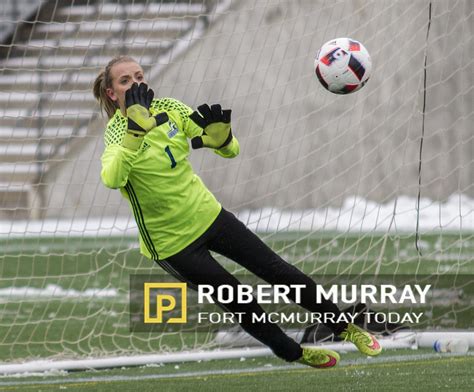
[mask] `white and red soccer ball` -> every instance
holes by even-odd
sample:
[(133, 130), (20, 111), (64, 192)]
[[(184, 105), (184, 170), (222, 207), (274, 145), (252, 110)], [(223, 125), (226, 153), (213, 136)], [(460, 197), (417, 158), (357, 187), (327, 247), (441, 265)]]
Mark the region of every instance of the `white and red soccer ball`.
[(316, 74), (321, 84), (328, 90), (336, 94), (348, 94), (356, 91), (362, 88), (366, 83), (371, 75), (372, 65), (370, 56), (366, 48), (359, 42), (350, 38), (338, 38), (326, 42), (317, 53), (314, 64)]

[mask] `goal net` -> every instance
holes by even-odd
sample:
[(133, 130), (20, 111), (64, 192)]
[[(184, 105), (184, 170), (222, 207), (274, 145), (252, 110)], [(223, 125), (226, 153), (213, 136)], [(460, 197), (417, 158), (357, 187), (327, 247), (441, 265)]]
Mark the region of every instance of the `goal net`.
[[(1, 9), (0, 108), (0, 361), (8, 364), (39, 359), (66, 359), (180, 352), (212, 351), (243, 344), (233, 339), (218, 340), (214, 332), (203, 333), (184, 328), (167, 333), (130, 331), (130, 275), (165, 274), (158, 266), (138, 253), (138, 230), (129, 208), (117, 190), (108, 190), (99, 179), (105, 120), (91, 94), (94, 78), (113, 56), (126, 53), (140, 62), (157, 97), (173, 97), (194, 108), (203, 103), (218, 103), (233, 110), (232, 128), (240, 143), (242, 152), (236, 159), (225, 160), (205, 149), (191, 152), (192, 166), (221, 203), (254, 231), (281, 256), (316, 279), (340, 275), (383, 277), (393, 282), (401, 276), (417, 277), (433, 284), (448, 276), (448, 284), (437, 287), (420, 323), (408, 326), (416, 330), (472, 329), (474, 253), (473, 123), (473, 4), (470, 0), (448, 1), (369, 0), (365, 1), (164, 0), (150, 1), (29, 1), (3, 2)], [(360, 40), (372, 55), (373, 73), (367, 85), (357, 93), (341, 96), (331, 94), (320, 85), (313, 69), (314, 56), (323, 43), (338, 36)], [(219, 256), (215, 256), (232, 272), (246, 276), (246, 270)]]

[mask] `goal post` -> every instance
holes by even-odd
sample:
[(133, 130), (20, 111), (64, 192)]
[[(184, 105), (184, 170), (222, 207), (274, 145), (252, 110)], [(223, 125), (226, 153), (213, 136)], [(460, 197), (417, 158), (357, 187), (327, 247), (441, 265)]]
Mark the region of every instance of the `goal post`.
[[(473, 123), (473, 2), (468, 1), (419, 0), (318, 1), (142, 0), (121, 4), (106, 0), (91, 1), (27, 1), (28, 12), (16, 13), (6, 6), (0, 16), (12, 29), (1, 30), (0, 86), (0, 373), (10, 366), (35, 361), (71, 361), (91, 359), (103, 367), (105, 357), (122, 366), (125, 357), (141, 361), (192, 358), (228, 358), (234, 355), (267, 355), (269, 351), (235, 335), (197, 332), (187, 327), (168, 333), (130, 332), (129, 275), (164, 274), (157, 265), (138, 253), (138, 230), (128, 205), (117, 191), (106, 189), (99, 179), (105, 120), (92, 96), (93, 79), (113, 56), (127, 53), (142, 63), (155, 96), (175, 98), (194, 108), (205, 102), (232, 108), (232, 129), (241, 144), (240, 156), (226, 160), (206, 150), (191, 151), (192, 166), (218, 199), (286, 260), (317, 279), (339, 275), (382, 276), (394, 282), (402, 276), (418, 277), (426, 282), (436, 282), (448, 275), (450, 284), (438, 288), (421, 324), (403, 338), (400, 347), (414, 346), (418, 332), (424, 346), (439, 335), (422, 334), (437, 331), (464, 331), (472, 341), (474, 253)], [(316, 53), (323, 43), (338, 37), (351, 37), (363, 43), (373, 59), (371, 80), (359, 92), (340, 97), (321, 87), (312, 67)], [(222, 257), (216, 256), (233, 273), (247, 275), (243, 269)]]

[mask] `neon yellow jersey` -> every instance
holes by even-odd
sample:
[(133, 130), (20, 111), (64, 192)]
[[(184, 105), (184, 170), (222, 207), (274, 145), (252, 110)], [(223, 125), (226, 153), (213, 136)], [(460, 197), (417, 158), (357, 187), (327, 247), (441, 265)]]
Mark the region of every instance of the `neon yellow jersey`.
[[(203, 130), (187, 117), (193, 110), (176, 99), (162, 98), (153, 101), (149, 111), (154, 115), (165, 111), (169, 118), (168, 122), (151, 130), (143, 139), (137, 151), (125, 148), (121, 144), (127, 128), (127, 120), (118, 109), (108, 123), (105, 133), (105, 149), (101, 159), (102, 163), (101, 179), (108, 188), (120, 189), (121, 193), (129, 202), (139, 229), (141, 253), (154, 260), (160, 260), (176, 254), (202, 235), (214, 221), (221, 209), (221, 205), (194, 172), (188, 160), (190, 150), (187, 139), (201, 135)], [(235, 157), (239, 152), (239, 144), (235, 136), (229, 145), (214, 152), (226, 158)]]

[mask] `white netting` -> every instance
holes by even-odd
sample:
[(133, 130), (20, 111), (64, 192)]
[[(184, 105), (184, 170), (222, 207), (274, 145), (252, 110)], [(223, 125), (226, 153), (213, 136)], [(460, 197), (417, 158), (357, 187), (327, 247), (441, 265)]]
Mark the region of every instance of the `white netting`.
[[(206, 102), (233, 108), (233, 129), (241, 144), (241, 156), (229, 161), (203, 150), (192, 153), (192, 165), (226, 208), (234, 211), (286, 259), (309, 273), (454, 274), (473, 274), (474, 231), (473, 144), (473, 2), (432, 0), (431, 31), (427, 42), (429, 1), (262, 1), (135, 1), (124, 5), (105, 1), (30, 1), (20, 15), (7, 7), (2, 10), (2, 37), (0, 71), (0, 219), (0, 302), (1, 360), (9, 361), (35, 357), (109, 355), (217, 347), (212, 334), (130, 334), (128, 328), (128, 275), (160, 270), (137, 253), (136, 225), (118, 191), (107, 190), (99, 179), (104, 123), (91, 91), (94, 78), (111, 57), (126, 52), (141, 62), (157, 95), (174, 97), (193, 107)], [(373, 76), (360, 92), (346, 96), (331, 95), (320, 86), (313, 70), (313, 59), (319, 47), (330, 38), (347, 36), (362, 41), (373, 58)], [(427, 56), (426, 105), (421, 190), (418, 186), (425, 52)], [(414, 248), (418, 190), (422, 197), (419, 210), (422, 257)], [(456, 327), (467, 327), (462, 315), (458, 314)]]

